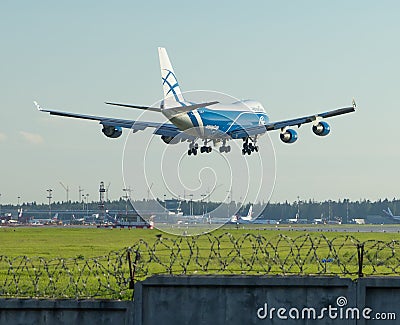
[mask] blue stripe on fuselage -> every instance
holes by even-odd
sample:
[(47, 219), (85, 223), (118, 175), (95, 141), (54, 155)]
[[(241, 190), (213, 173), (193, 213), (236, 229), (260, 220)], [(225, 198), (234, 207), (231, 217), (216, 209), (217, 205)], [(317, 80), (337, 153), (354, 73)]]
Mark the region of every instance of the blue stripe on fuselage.
[(241, 111), (219, 110), (215, 110), (204, 108), (198, 110), (204, 126), (217, 126), (220, 131), (224, 132), (236, 130), (254, 126), (259, 125), (261, 116), (264, 118), (264, 123), (268, 123), (269, 117), (264, 113), (256, 113), (249, 111)]

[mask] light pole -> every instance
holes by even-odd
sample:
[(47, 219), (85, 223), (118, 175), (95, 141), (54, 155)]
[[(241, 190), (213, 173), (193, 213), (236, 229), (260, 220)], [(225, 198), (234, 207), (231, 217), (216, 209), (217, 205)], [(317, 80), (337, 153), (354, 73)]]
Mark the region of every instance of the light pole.
[(329, 200), (328, 203), (328, 222), (331, 221), (331, 200)]
[(81, 195), (82, 199), (82, 210), (84, 210), (85, 206), (85, 194), (83, 194)]
[(89, 193), (87, 193), (86, 196), (86, 213), (87, 211), (86, 216), (88, 216), (88, 201)]
[[(0, 201), (0, 217), (2, 212), (1, 209), (2, 211), (1, 203)], [(2, 195), (0, 192), (0, 198), (1, 200), (1, 195)]]
[(47, 197), (49, 201), (48, 206), (49, 204), (49, 216), (51, 219), (51, 205), (52, 193), (52, 189), (47, 189), (46, 191), (48, 192), (48, 196)]
[(193, 215), (194, 214), (193, 209), (193, 194), (188, 195), (191, 197), (190, 203), (189, 208), (190, 206), (190, 215)]
[(78, 201), (81, 200), (83, 201), (83, 194), (82, 194), (84, 190), (85, 189), (82, 189), (79, 185), (78, 190), (79, 194)]
[(300, 198), (301, 197), (297, 196), (297, 200), (298, 198), (297, 203), (297, 219), (300, 219)]
[(124, 188), (123, 190), (125, 193), (124, 197), (126, 201), (125, 202), (125, 207), (126, 217), (127, 219), (128, 211), (128, 199), (130, 199), (131, 188), (129, 186), (128, 188)]
[(202, 210), (203, 218), (205, 213), (204, 204), (204, 199), (206, 196), (206, 194), (203, 194), (201, 195), (202, 199)]
[(228, 215), (227, 217), (229, 220), (230, 216), (230, 204), (232, 200), (232, 189), (229, 191), (227, 191), (228, 195), (228, 204), (227, 202), (228, 208)]
[(21, 206), (19, 204), (19, 200), (22, 198), (19, 196), (17, 197), (18, 201), (17, 205), (18, 213), (19, 215), (21, 212)]

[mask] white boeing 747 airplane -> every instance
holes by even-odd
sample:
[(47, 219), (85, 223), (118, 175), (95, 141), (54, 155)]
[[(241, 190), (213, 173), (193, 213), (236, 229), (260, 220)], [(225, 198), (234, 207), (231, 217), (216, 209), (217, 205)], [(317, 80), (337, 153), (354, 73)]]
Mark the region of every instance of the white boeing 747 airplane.
[(223, 104), (216, 101), (196, 103), (186, 101), (181, 91), (178, 81), (166, 52), (165, 48), (158, 48), (164, 96), (159, 107), (138, 106), (134, 105), (106, 102), (106, 104), (151, 111), (161, 113), (172, 123), (160, 123), (120, 119), (71, 113), (52, 110), (43, 109), (35, 102), (36, 107), (41, 111), (60, 116), (98, 121), (102, 126), (102, 131), (106, 137), (117, 138), (121, 136), (123, 128), (131, 129), (135, 132), (150, 128), (154, 129), (154, 134), (159, 135), (165, 143), (172, 144), (185, 141), (189, 142), (188, 155), (197, 155), (199, 148), (197, 140), (204, 143), (200, 148), (200, 153), (210, 153), (213, 148), (209, 145), (218, 146), (220, 152), (230, 152), (231, 148), (227, 143), (233, 139), (243, 139), (242, 155), (258, 152), (257, 139), (268, 131), (280, 130), (280, 139), (285, 143), (294, 143), (298, 138), (297, 133), (292, 127), (298, 127), (306, 123), (313, 123), (312, 130), (317, 136), (327, 136), (330, 132), (330, 126), (324, 119), (348, 113), (355, 111), (356, 105), (354, 101), (351, 107), (341, 108), (322, 113), (281, 121), (271, 122), (260, 102), (252, 100), (243, 100), (228, 104)]
[(232, 216), (230, 222), (233, 223), (250, 223), (254, 221), (253, 217), (252, 219), (253, 209), (253, 205), (251, 204), (248, 210), (248, 212), (246, 216), (242, 216), (238, 215), (237, 214)]

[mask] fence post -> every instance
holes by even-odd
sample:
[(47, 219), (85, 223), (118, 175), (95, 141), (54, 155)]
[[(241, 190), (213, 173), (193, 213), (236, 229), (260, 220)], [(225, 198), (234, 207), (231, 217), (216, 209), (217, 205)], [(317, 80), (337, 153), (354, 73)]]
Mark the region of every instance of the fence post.
[(360, 278), (364, 276), (363, 273), (363, 265), (364, 247), (364, 243), (360, 243), (362, 244), (357, 244), (358, 262), (358, 277)]
[[(127, 255), (129, 267), (130, 276), (129, 289), (135, 290), (134, 289), (134, 280), (136, 269), (137, 262), (139, 259), (140, 255), (138, 251), (135, 252), (135, 259), (133, 263), (133, 269), (132, 267), (132, 263), (131, 252), (132, 251), (128, 250)], [(134, 292), (133, 290), (132, 297), (132, 302), (134, 299)]]

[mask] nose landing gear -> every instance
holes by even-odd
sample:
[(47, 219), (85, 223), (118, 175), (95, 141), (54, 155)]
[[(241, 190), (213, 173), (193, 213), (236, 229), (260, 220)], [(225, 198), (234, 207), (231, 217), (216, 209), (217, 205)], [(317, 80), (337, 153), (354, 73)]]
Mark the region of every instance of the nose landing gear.
[(226, 152), (224, 153), (229, 153), (231, 151), (231, 147), (228, 145), (227, 147), (226, 142), (226, 140), (223, 140), (223, 143), (221, 147), (220, 145), (219, 152), (221, 153)]

